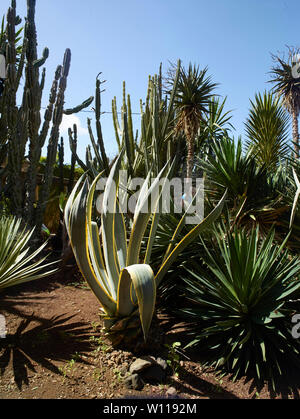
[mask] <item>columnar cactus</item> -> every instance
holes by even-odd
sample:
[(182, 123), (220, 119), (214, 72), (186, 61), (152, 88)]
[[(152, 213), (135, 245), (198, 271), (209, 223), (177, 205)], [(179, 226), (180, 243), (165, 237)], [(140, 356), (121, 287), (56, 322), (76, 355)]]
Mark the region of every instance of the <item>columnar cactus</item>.
[(47, 157), (44, 178), (41, 188), (40, 197), (37, 205), (36, 218), (37, 229), (39, 232), (42, 225), (43, 217), (52, 182), (54, 165), (56, 161), (56, 156), (59, 138), (59, 129), (63, 116), (63, 110), (65, 98), (65, 92), (67, 85), (67, 79), (69, 72), (71, 60), (71, 53), (70, 49), (66, 49), (64, 59), (63, 66), (61, 70), (61, 77), (59, 81), (57, 96), (52, 119), (52, 126), (48, 144)]
[[(40, 76), (40, 69), (44, 64), (50, 52), (46, 47), (40, 59), (37, 55), (37, 36), (35, 24), (35, 10), (36, 0), (27, 0), (27, 15), (22, 48), (16, 47), (20, 30), (16, 32), (16, 25), (21, 22), (16, 13), (16, 1), (12, 0), (11, 6), (8, 11), (5, 35), (7, 74), (3, 93), (0, 98), (0, 138), (1, 164), (7, 162), (0, 174), (2, 181), (12, 201), (12, 210), (14, 215), (23, 216), (29, 225), (37, 227), (35, 231), (39, 234), (43, 220), (43, 216), (53, 180), (53, 169), (56, 159), (59, 137), (59, 129), (64, 111), (65, 93), (71, 58), (71, 52), (68, 48), (65, 53), (63, 65), (57, 67), (49, 97), (49, 102), (45, 112), (43, 122), (41, 118), (41, 103), (45, 80), (45, 69), (43, 68)], [(37, 180), (41, 152), (49, 134), (49, 138), (47, 156), (44, 176), (39, 195), (36, 194)], [(16, 100), (20, 79), (25, 75), (25, 79), (21, 105), (17, 107)], [(67, 110), (68, 114), (80, 111), (91, 103), (94, 98), (89, 98), (80, 105)], [(25, 158), (26, 145), (28, 148), (29, 154), (27, 162)], [(27, 172), (24, 183), (24, 165)], [(50, 123), (53, 124), (50, 132)]]

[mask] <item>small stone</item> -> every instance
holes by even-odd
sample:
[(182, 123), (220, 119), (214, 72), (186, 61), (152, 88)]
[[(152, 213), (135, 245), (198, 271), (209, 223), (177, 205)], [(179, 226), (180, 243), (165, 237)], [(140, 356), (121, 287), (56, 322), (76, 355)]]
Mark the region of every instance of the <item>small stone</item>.
[(123, 376), (126, 375), (126, 374), (128, 370), (128, 365), (126, 366), (127, 365), (122, 365), (119, 370), (120, 372)]
[(133, 374), (138, 373), (151, 366), (152, 364), (153, 366), (153, 360), (149, 357), (145, 357), (143, 358), (139, 358), (134, 361), (131, 365), (129, 369), (130, 373)]
[(167, 391), (166, 390), (166, 395), (170, 396), (174, 396), (177, 395), (177, 392), (175, 388), (173, 387), (169, 387)]

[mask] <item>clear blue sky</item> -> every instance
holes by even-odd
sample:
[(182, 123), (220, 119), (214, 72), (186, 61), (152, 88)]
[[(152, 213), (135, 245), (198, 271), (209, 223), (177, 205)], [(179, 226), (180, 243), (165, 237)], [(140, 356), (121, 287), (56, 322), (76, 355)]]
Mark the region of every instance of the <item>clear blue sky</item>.
[[(190, 62), (198, 64), (202, 68), (207, 66), (214, 81), (220, 83), (217, 93), (228, 97), (227, 108), (233, 110), (233, 123), (236, 129), (236, 135), (243, 135), (244, 129), (243, 124), (248, 114), (249, 102), (258, 91), (262, 91), (271, 87), (267, 82), (268, 72), (272, 66), (271, 53), (284, 52), (286, 45), (299, 46), (299, 30), (300, 0), (152, 0), (37, 0), (36, 19), (38, 38), (38, 49), (40, 54), (45, 46), (49, 47), (50, 55), (46, 63), (47, 79), (42, 103), (46, 107), (55, 68), (62, 60), (65, 48), (70, 48), (72, 52), (72, 60), (66, 95), (66, 107), (75, 106), (94, 93), (96, 76), (101, 70), (103, 79), (107, 80), (102, 98), (102, 111), (111, 111), (111, 99), (116, 96), (120, 105), (122, 100), (122, 81), (126, 80), (127, 90), (131, 97), (133, 111), (139, 112), (139, 100), (145, 98), (148, 76), (157, 73), (160, 63), (167, 69), (169, 60), (175, 63), (179, 57), (186, 66)], [(113, 156), (116, 150), (111, 114), (102, 115), (102, 125), (105, 143), (109, 156)], [(77, 115), (80, 124), (79, 155), (84, 158), (85, 148), (89, 141), (86, 131), (86, 119), (89, 115), (93, 120), (93, 114), (82, 113)], [(17, 0), (17, 10), (21, 17), (26, 16), (26, 0)], [(10, 4), (10, 0), (1, 0), (0, 15), (4, 14)], [(66, 159), (69, 160), (68, 137), (63, 130), (66, 146)], [(134, 117), (135, 128), (139, 130), (139, 116)]]

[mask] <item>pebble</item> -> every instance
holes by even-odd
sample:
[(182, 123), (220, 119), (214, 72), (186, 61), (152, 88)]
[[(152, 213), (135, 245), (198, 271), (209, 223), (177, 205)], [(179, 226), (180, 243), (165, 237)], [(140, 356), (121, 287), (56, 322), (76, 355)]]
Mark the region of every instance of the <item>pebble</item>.
[(169, 387), (167, 391), (166, 390), (166, 395), (168, 395), (172, 396), (177, 395), (177, 392), (175, 388), (173, 387)]

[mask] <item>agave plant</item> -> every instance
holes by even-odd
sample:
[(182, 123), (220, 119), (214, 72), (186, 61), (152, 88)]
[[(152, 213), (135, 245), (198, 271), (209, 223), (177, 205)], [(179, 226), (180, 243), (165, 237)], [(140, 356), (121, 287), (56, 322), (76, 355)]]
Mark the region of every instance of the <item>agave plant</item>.
[(285, 248), (286, 240), (279, 247), (273, 243), (275, 231), (271, 230), (265, 239), (261, 239), (258, 228), (252, 230), (250, 236), (245, 230), (236, 228), (231, 232), (219, 225), (209, 246), (204, 245), (206, 252), (202, 260), (186, 267), (185, 283), (187, 296), (194, 304), (184, 311), (192, 321), (191, 333), (193, 337), (189, 345), (198, 345), (199, 349), (204, 352), (207, 364), (215, 367), (225, 373), (232, 373), (234, 378), (253, 372), (259, 380), (270, 379), (274, 382), (275, 375), (283, 373), (287, 360), (292, 361), (299, 367), (300, 343), (291, 336), (291, 317), (295, 309), (290, 301), (299, 288), (300, 261), (298, 257), (291, 258)]
[[(78, 181), (67, 202), (65, 209), (65, 222), (77, 263), (84, 277), (101, 304), (103, 313), (104, 328), (113, 344), (128, 343), (142, 331), (146, 340), (154, 312), (156, 297), (156, 289), (173, 262), (181, 251), (220, 215), (225, 199), (225, 195), (214, 210), (199, 224), (193, 227), (183, 239), (178, 242), (179, 235), (184, 225), (185, 215), (183, 215), (163, 256), (161, 265), (155, 274), (149, 264), (156, 231), (161, 211), (162, 194), (157, 187), (159, 183), (168, 178), (172, 169), (168, 164), (163, 168), (153, 183), (149, 186), (150, 173), (141, 187), (132, 220), (127, 220), (122, 212), (120, 203), (122, 198), (119, 186), (119, 170), (122, 160), (122, 152), (115, 162), (111, 170), (105, 186), (100, 221), (100, 230), (97, 222), (92, 221), (92, 213), (95, 189), (98, 181), (103, 177), (100, 173), (89, 187), (88, 178), (84, 179), (85, 175)], [(147, 226), (151, 223), (149, 236), (145, 239)], [(151, 203), (151, 210), (144, 210)]]
[(21, 220), (14, 217), (1, 216), (0, 221), (0, 291), (5, 288), (9, 287), (37, 279), (41, 279), (54, 273), (57, 269), (48, 270), (49, 267), (57, 262), (52, 262), (43, 264), (47, 257), (43, 257), (39, 260), (36, 260), (36, 256), (44, 249), (47, 244), (47, 241), (35, 251), (30, 251), (29, 242), (34, 230), (28, 230), (26, 228), (21, 228)]

